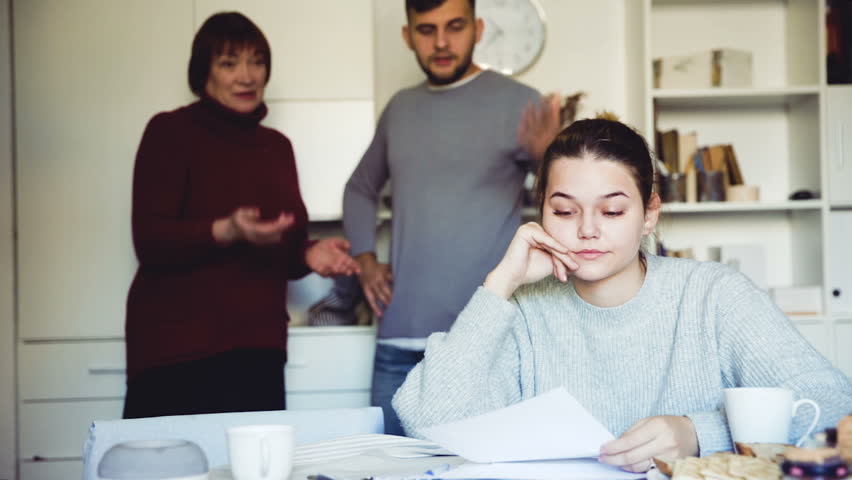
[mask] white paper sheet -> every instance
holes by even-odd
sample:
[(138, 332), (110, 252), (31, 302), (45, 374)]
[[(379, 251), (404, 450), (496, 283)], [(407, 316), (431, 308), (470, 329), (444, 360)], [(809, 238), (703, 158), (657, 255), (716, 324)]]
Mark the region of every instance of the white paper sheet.
[(572, 396), (562, 387), (508, 407), (458, 421), (432, 427), (421, 430), (426, 437), (450, 451), (473, 462), (484, 463), (592, 457), (597, 458), (601, 444), (614, 439), (613, 435)]

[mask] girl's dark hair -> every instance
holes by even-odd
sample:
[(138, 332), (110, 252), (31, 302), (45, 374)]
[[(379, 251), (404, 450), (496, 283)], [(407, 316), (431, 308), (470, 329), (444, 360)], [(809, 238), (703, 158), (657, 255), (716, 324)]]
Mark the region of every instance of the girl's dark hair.
[(655, 177), (654, 162), (647, 144), (643, 137), (629, 126), (617, 121), (602, 118), (578, 120), (561, 131), (546, 150), (539, 168), (535, 190), (539, 205), (539, 212), (543, 213), (545, 198), (551, 167), (554, 161), (561, 158), (580, 158), (587, 156), (600, 160), (607, 160), (620, 163), (629, 169), (633, 176), (641, 195), (644, 209), (646, 208), (653, 192)]
[(271, 54), (268, 42), (261, 30), (247, 17), (237, 12), (222, 12), (210, 16), (204, 23), (194, 37), (188, 71), (189, 87), (196, 96), (203, 96), (209, 75), (211, 65), (214, 58), (226, 52), (250, 49), (263, 57), (263, 61), (266, 67), (266, 82), (268, 82), (271, 72)]

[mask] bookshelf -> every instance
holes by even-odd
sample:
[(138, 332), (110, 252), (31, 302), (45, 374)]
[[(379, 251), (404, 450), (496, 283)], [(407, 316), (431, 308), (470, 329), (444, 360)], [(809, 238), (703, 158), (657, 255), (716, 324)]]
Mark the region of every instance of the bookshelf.
[[(852, 356), (845, 345), (852, 341), (852, 254), (844, 252), (852, 233), (852, 132), (852, 97), (852, 85), (828, 86), (826, 78), (826, 0), (641, 0), (641, 27), (630, 30), (643, 60), (635, 77), (642, 90), (642, 106), (634, 121), (648, 139), (655, 139), (655, 131), (697, 132), (699, 146), (733, 144), (746, 184), (760, 187), (759, 202), (666, 203), (657, 233), (660, 241), (670, 250), (692, 248), (697, 259), (708, 259), (708, 248), (723, 245), (760, 245), (765, 253), (768, 287), (820, 285), (823, 293), (821, 314), (790, 317), (803, 334), (848, 375), (852, 377)], [(750, 87), (655, 88), (653, 60), (659, 58), (689, 55), (723, 47), (752, 53), (752, 81)], [(798, 190), (820, 192), (820, 199), (789, 200), (790, 194)]]

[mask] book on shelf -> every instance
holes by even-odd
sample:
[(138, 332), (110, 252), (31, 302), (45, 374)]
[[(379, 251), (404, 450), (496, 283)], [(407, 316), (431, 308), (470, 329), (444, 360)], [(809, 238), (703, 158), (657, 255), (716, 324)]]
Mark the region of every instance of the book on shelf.
[(679, 151), (679, 135), (677, 129), (666, 131), (661, 133), (661, 145), (660, 154), (668, 172), (671, 173), (678, 173)]

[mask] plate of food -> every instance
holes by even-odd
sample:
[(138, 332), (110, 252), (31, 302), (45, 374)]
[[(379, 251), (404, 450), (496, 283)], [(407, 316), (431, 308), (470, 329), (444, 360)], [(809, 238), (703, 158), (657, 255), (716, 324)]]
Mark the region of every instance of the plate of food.
[(667, 461), (655, 458), (655, 464), (657, 468), (649, 472), (647, 480), (780, 480), (783, 475), (779, 464), (784, 460), (783, 453), (787, 445), (777, 444), (736, 444), (739, 453), (721, 452), (703, 457), (688, 457), (671, 461)]

